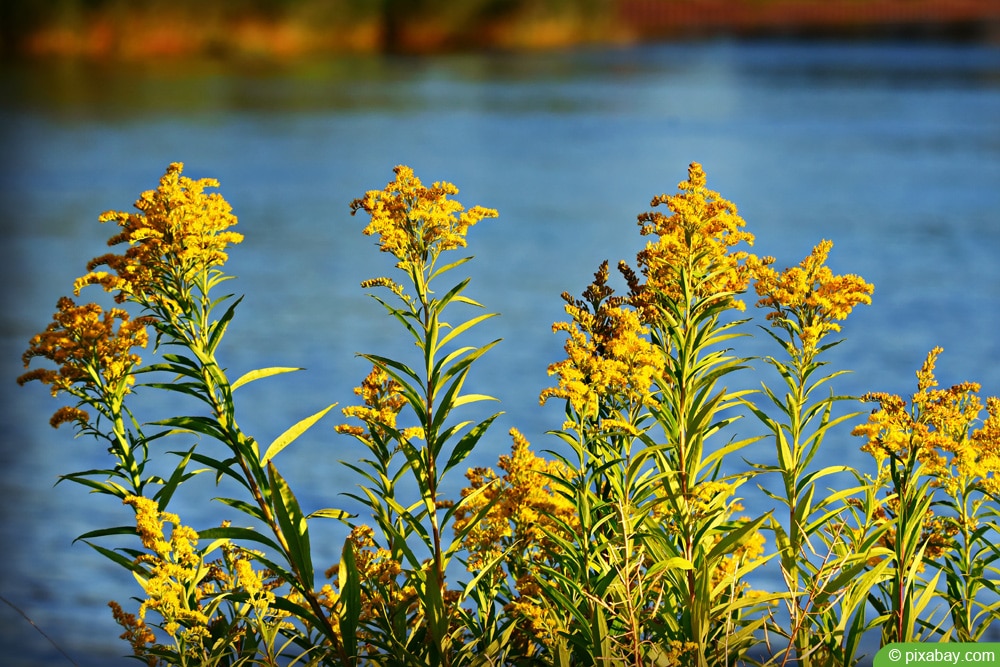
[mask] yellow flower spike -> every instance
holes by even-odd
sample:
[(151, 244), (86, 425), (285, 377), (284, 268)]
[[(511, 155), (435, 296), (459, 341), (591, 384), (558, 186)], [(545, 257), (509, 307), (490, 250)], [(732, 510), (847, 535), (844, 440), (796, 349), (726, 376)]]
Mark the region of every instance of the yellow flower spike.
[[(112, 610), (113, 618), (125, 631), (119, 638), (128, 641), (132, 648), (134, 656), (143, 657), (147, 656), (148, 649), (155, 641), (155, 634), (145, 623), (133, 614), (125, 612), (118, 602), (111, 601), (107, 604)], [(148, 665), (153, 666), (161, 663), (154, 657), (149, 657)]]
[(751, 264), (756, 281), (755, 290), (760, 298), (756, 306), (771, 309), (766, 317), (774, 327), (783, 328), (799, 340), (798, 349), (807, 353), (814, 352), (828, 333), (841, 331), (837, 321), (845, 320), (857, 305), (870, 305), (874, 287), (855, 274), (834, 275), (825, 262), (833, 245), (831, 241), (822, 240), (798, 266), (789, 268), (780, 273), (770, 268), (765, 260)]
[[(744, 251), (732, 252), (732, 248), (740, 243), (753, 244), (754, 236), (743, 230), (746, 222), (738, 215), (737, 206), (706, 186), (706, 176), (700, 164), (691, 163), (687, 179), (678, 185), (679, 193), (675, 195), (661, 195), (652, 199), (651, 206), (665, 205), (672, 213), (648, 212), (637, 217), (643, 235), (655, 236), (637, 256), (640, 269), (647, 282), (639, 286), (636, 276), (629, 280), (636, 304), (649, 320), (655, 320), (658, 301), (663, 298), (679, 302), (686, 298), (724, 298), (732, 307), (742, 310), (745, 306), (733, 296), (747, 290), (750, 279), (750, 260), (753, 256)], [(685, 295), (682, 288), (682, 270), (694, 281), (694, 293)]]
[[(883, 463), (888, 458), (904, 463), (914, 458), (922, 465), (922, 474), (932, 478), (933, 485), (941, 488), (952, 497), (962, 496), (975, 486), (989, 494), (998, 490), (997, 474), (1000, 470), (1000, 415), (1000, 399), (988, 398), (986, 404), (988, 416), (979, 429), (975, 428), (982, 408), (978, 384), (966, 381), (941, 390), (935, 375), (936, 362), (943, 349), (936, 347), (929, 352), (917, 374), (917, 388), (909, 404), (899, 396), (882, 393), (867, 394), (861, 399), (878, 403), (879, 407), (870, 414), (866, 423), (856, 426), (852, 434), (868, 439), (862, 448), (878, 461), (881, 482), (888, 481)], [(958, 529), (954, 520), (942, 520), (928, 511), (922, 527), (921, 542), (927, 544), (926, 558), (936, 558), (955, 546), (954, 536)], [(890, 498), (882, 517), (883, 523), (897, 516), (898, 499)], [(892, 548), (896, 538), (892, 529), (883, 540), (883, 545)]]
[[(352, 435), (365, 442), (370, 443), (373, 434), (383, 439), (387, 434), (387, 429), (395, 429), (397, 416), (406, 404), (406, 400), (400, 392), (400, 385), (381, 369), (376, 366), (353, 392), (363, 399), (364, 406), (349, 406), (342, 408), (342, 413), (347, 417), (354, 417), (365, 423), (365, 427), (347, 424), (335, 426), (336, 432)], [(422, 437), (422, 430), (411, 428), (403, 430), (406, 437)]]
[[(34, 336), (29, 343), (29, 348), (22, 356), (24, 367), (28, 368), (34, 358), (46, 358), (58, 366), (58, 370), (46, 369), (34, 369), (23, 374), (16, 380), (22, 385), (35, 379), (49, 386), (53, 397), (65, 391), (81, 398), (83, 393), (102, 394), (120, 400), (134, 382), (133, 370), (142, 359), (131, 351), (137, 347), (145, 347), (148, 343), (147, 327), (151, 320), (143, 317), (132, 320), (127, 312), (116, 308), (106, 312), (97, 304), (77, 305), (71, 298), (63, 297), (58, 301), (58, 309), (46, 330)], [(66, 422), (87, 422), (88, 416), (86, 412), (77, 408), (60, 408), (49, 422), (55, 427)]]
[[(210, 620), (203, 611), (199, 602), (207, 590), (202, 579), (211, 569), (203, 570), (201, 554), (196, 550), (198, 539), (196, 531), (181, 524), (177, 514), (160, 511), (157, 502), (146, 497), (130, 495), (122, 503), (132, 506), (136, 513), (136, 530), (145, 548), (151, 552), (138, 557), (134, 562), (148, 567), (149, 576), (142, 583), (146, 598), (139, 607), (138, 620), (144, 628), (148, 612), (154, 611), (162, 617), (162, 628), (169, 636), (191, 642), (210, 636), (207, 629)], [(171, 525), (170, 537), (165, 534), (164, 529), (167, 524)]]
[(443, 251), (466, 246), (465, 237), (469, 228), (485, 218), (498, 216), (497, 210), (476, 206), (466, 211), (463, 205), (448, 197), (459, 193), (458, 187), (446, 182), (435, 182), (430, 188), (425, 187), (410, 167), (401, 165), (394, 168), (395, 179), (382, 190), (373, 190), (351, 203), (352, 215), (363, 209), (372, 218), (363, 233), (370, 236), (379, 235), (380, 250), (396, 256), (400, 269), (431, 263)]
[[(559, 387), (545, 389), (539, 397), (542, 404), (550, 398), (562, 398), (568, 400), (579, 415), (588, 419), (597, 419), (602, 401), (609, 397), (616, 397), (631, 406), (642, 406), (653, 400), (651, 392), (655, 378), (662, 374), (665, 364), (662, 353), (648, 338), (649, 330), (641, 323), (639, 312), (626, 306), (623, 299), (611, 296), (612, 292), (606, 285), (608, 263), (604, 262), (595, 275), (595, 280), (583, 294), (589, 304), (564, 294), (563, 298), (567, 301), (566, 311), (572, 318), (572, 322), (558, 322), (553, 325), (553, 332), (567, 332), (568, 338), (564, 346), (568, 358), (549, 366), (548, 374), (559, 376)], [(609, 419), (604, 427), (636, 432), (632, 425), (623, 425), (622, 420)]]
[[(228, 258), (226, 246), (242, 242), (243, 235), (227, 230), (238, 222), (228, 202), (218, 193), (205, 193), (206, 188), (217, 188), (220, 184), (214, 179), (195, 180), (182, 176), (183, 163), (172, 163), (168, 167), (157, 189), (144, 192), (134, 204), (139, 213), (108, 211), (99, 217), (100, 222), (115, 221), (122, 230), (108, 241), (109, 246), (127, 243), (129, 247), (122, 255), (106, 254), (91, 261), (87, 268), (90, 273), (76, 280), (74, 287), (77, 294), (87, 284), (101, 285), (107, 292), (117, 292), (116, 299), (120, 302), (130, 298), (141, 303), (151, 302), (171, 310), (168, 297), (163, 294), (163, 279), (189, 281), (199, 273), (224, 264)], [(111, 271), (97, 271), (99, 266), (107, 266)]]
[(475, 570), (516, 543), (519, 553), (530, 554), (543, 545), (553, 548), (546, 534), (564, 524), (572, 527), (578, 525), (575, 505), (564, 497), (554, 492), (551, 487), (551, 476), (567, 479), (573, 474), (562, 462), (545, 460), (531, 452), (529, 441), (516, 429), (511, 429), (512, 445), (510, 455), (499, 456), (498, 467), (505, 473), (502, 478), (488, 468), (472, 468), (465, 474), (471, 485), (461, 491), (462, 498), (477, 494), (456, 512), (455, 532), (462, 532), (482, 508), (492, 503), (491, 508), (475, 527), (468, 532), (464, 543), (470, 554), (468, 569)]

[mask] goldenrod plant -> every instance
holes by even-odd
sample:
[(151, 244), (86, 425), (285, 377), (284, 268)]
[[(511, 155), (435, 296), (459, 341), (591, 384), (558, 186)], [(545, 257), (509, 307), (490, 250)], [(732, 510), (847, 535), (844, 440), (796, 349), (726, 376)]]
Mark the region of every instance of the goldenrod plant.
[[(876, 517), (886, 527), (882, 539), (890, 574), (871, 594), (872, 603), (885, 621), (881, 626), (884, 643), (944, 639), (972, 642), (981, 638), (997, 616), (998, 554), (993, 533), (1000, 466), (1000, 441), (998, 427), (1000, 404), (996, 398), (987, 399), (987, 419), (978, 422), (983, 406), (978, 394), (980, 385), (965, 381), (946, 389), (936, 389), (935, 367), (942, 348), (932, 349), (917, 374), (917, 388), (908, 405), (900, 396), (877, 392), (866, 395), (865, 400), (878, 403), (865, 424), (855, 427), (855, 434), (868, 439), (863, 449), (875, 458), (878, 474), (874, 484), (886, 488), (887, 502)], [(938, 590), (943, 575), (944, 591)]]
[[(647, 243), (617, 269), (624, 289), (616, 293), (608, 260), (578, 298), (563, 293), (567, 320), (552, 325), (565, 339), (565, 357), (547, 368), (554, 381), (539, 399), (564, 403), (566, 419), (552, 427), (549, 447), (537, 451), (515, 427), (495, 468), (465, 466), (474, 450), (501, 448), (491, 427), (501, 413), (483, 409), (495, 398), (465, 390), (470, 373), (501, 341), (475, 338), (495, 316), (470, 296), (470, 279), (454, 277), (472, 257), (463, 254), (470, 228), (498, 212), (459, 203), (452, 183), (424, 184), (409, 167), (398, 166), (392, 182), (353, 201), (349, 210), (369, 217), (363, 231), (396, 260), (397, 275), (373, 277), (361, 283), (414, 345), (411, 356), (360, 352), (371, 366), (335, 431), (354, 438), (363, 455), (337, 465), (359, 480), (349, 495), (359, 515), (334, 507), (306, 513), (276, 462), (295, 455), (295, 441), (337, 405), (323, 401), (264, 447), (238, 424), (237, 391), (249, 383), (298, 370), (281, 366), (247, 370), (232, 379), (217, 357), (242, 298), (220, 293), (229, 247), (241, 241), (236, 219), (213, 179), (191, 180), (176, 162), (131, 211), (101, 215), (121, 228), (108, 244), (126, 249), (93, 259), (44, 331), (30, 339), (20, 383), (38, 380), (70, 401), (50, 419), (109, 449), (110, 465), (62, 476), (119, 502), (132, 517), (118, 526), (96, 526), (79, 538), (131, 574), (139, 588), (132, 603), (109, 603), (133, 657), (149, 665), (620, 666), (865, 665), (868, 641), (982, 640), (1000, 614), (1000, 550), (995, 546), (1000, 459), (1000, 398), (982, 399), (974, 382), (937, 390), (934, 372), (940, 349), (930, 351), (910, 402), (875, 390), (862, 398), (879, 405), (863, 421), (855, 399), (834, 390), (843, 369), (827, 369), (832, 336), (857, 306), (870, 304), (873, 287), (856, 274), (835, 275), (826, 263), (833, 243), (822, 240), (799, 265), (778, 272), (773, 259), (750, 253), (754, 239), (734, 204), (709, 187), (702, 165), (692, 163), (676, 194), (658, 196), (637, 221)], [(175, 495), (202, 490), (192, 478), (214, 477), (221, 524), (194, 528), (168, 508)], [(844, 442), (854, 429), (875, 468), (819, 464), (830, 439)], [(347, 534), (337, 563), (313, 561), (313, 532), (321, 519)], [(776, 354), (756, 359), (740, 352), (740, 343), (762, 329), (777, 346)], [(765, 316), (759, 329), (743, 303), (752, 289)], [(742, 496), (756, 485), (766, 498), (748, 513)], [(100, 288), (115, 305), (77, 301)], [(765, 442), (774, 448), (774, 460), (753, 459)], [(463, 471), (467, 482), (457, 496), (448, 492)], [(770, 591), (768, 571), (784, 584)]]
[[(369, 508), (381, 534), (372, 546), (393, 570), (390, 575), (374, 580), (343, 562), (337, 572), (358, 580), (369, 612), (358, 624), (366, 639), (366, 658), (396, 664), (464, 665), (484, 656), (475, 648), (496, 651), (496, 646), (478, 647), (466, 634), (462, 604), (466, 603), (485, 571), (461, 588), (448, 589), (446, 577), (450, 564), (462, 553), (462, 539), (472, 523), (450, 536), (447, 529), (454, 528), (456, 515), (475, 495), (452, 502), (440, 493), (444, 476), (463, 462), (485, 434), (499, 412), (480, 422), (456, 421), (455, 409), (492, 397), (462, 391), (473, 363), (499, 341), (479, 347), (458, 345), (461, 335), (495, 315), (486, 312), (450, 323), (443, 318), (451, 305), (482, 309), (481, 305), (464, 294), (469, 278), (435, 292), (436, 283), (472, 258), (447, 261), (445, 252), (465, 247), (468, 229), (485, 218), (498, 216), (496, 211), (478, 206), (466, 210), (453, 196), (459, 192), (454, 185), (440, 181), (426, 188), (408, 167), (399, 166), (393, 182), (352, 202), (351, 209), (371, 216), (365, 234), (379, 236), (380, 251), (392, 254), (409, 287), (384, 276), (368, 280), (362, 286), (386, 288), (400, 305), (375, 297), (414, 340), (419, 353), (414, 364), (374, 354), (362, 355), (375, 366), (357, 393), (364, 398), (365, 406), (344, 408), (344, 415), (362, 420), (364, 427), (344, 425), (337, 430), (353, 435), (367, 446), (373, 457), (351, 465), (368, 482), (358, 499)], [(403, 475), (413, 480), (416, 496), (408, 499), (397, 494), (397, 483)], [(396, 422), (404, 408), (412, 423), (406, 428)]]
[(770, 326), (762, 328), (779, 347), (783, 354), (764, 358), (780, 375), (782, 393), (762, 382), (761, 393), (768, 399), (761, 404), (747, 403), (770, 432), (776, 451), (776, 464), (755, 466), (759, 472), (780, 477), (779, 492), (764, 491), (778, 505), (781, 515), (770, 520), (786, 595), (782, 596), (788, 622), (772, 626), (774, 632), (788, 643), (774, 656), (779, 664), (853, 664), (866, 619), (864, 611), (868, 590), (881, 579), (883, 567), (867, 568), (876, 535), (865, 522), (877, 500), (870, 496), (861, 513), (854, 512), (865, 485), (832, 492), (819, 484), (840, 473), (857, 480), (859, 472), (845, 465), (811, 466), (826, 436), (837, 425), (859, 416), (859, 411), (834, 416), (835, 405), (856, 399), (824, 391), (845, 369), (824, 374), (822, 355), (841, 341), (828, 341), (856, 306), (871, 303), (872, 286), (856, 275), (834, 275), (826, 263), (833, 242), (824, 240), (798, 265), (777, 273), (765, 260), (756, 269), (755, 290)]

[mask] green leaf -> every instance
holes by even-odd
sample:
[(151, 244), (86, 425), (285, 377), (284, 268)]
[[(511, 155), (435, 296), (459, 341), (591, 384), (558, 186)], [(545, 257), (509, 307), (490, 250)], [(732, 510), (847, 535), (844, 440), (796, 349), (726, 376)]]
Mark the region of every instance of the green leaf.
[(190, 382), (186, 383), (176, 382), (168, 382), (164, 383), (156, 382), (151, 383), (144, 383), (140, 386), (186, 394), (191, 396), (209, 405), (214, 407), (214, 403), (210, 396), (206, 395), (203, 383)]
[(264, 545), (276, 551), (280, 551), (279, 545), (271, 538), (251, 528), (230, 526), (221, 526), (198, 531), (199, 539), (204, 540), (226, 539), (235, 541), (242, 540), (250, 541)]
[(257, 380), (280, 374), (299, 371), (304, 369), (297, 367), (270, 367), (260, 369), (252, 370), (239, 377), (231, 386), (231, 390), (233, 391), (242, 386)]
[(465, 459), (474, 448), (496, 418), (503, 413), (496, 413), (478, 424), (460, 439), (453, 449), (449, 458), (441, 473), (442, 476)]
[[(117, 552), (95, 544), (85, 540), (85, 543), (99, 553), (103, 555), (112, 561), (126, 569), (133, 572), (139, 572), (139, 566), (135, 564), (134, 559), (125, 556)], [(132, 534), (135, 535), (135, 529), (132, 527)]]
[(222, 442), (227, 442), (226, 436), (216, 420), (208, 417), (198, 416), (180, 416), (152, 422), (153, 425), (172, 427), (209, 436)]
[(115, 496), (122, 499), (131, 494), (131, 491), (116, 483), (112, 482), (101, 482), (87, 478), (88, 475), (98, 474), (110, 476), (122, 476), (114, 470), (91, 470), (81, 472), (62, 475), (58, 479), (57, 483), (64, 481), (70, 481), (92, 489), (97, 492)]
[(260, 507), (247, 502), (243, 500), (223, 497), (216, 497), (215, 500), (240, 511), (266, 524), (266, 520)]
[(74, 543), (78, 541), (86, 541), (98, 537), (103, 537), (115, 535), (125, 535), (134, 537), (137, 533), (136, 528), (133, 524), (132, 526), (121, 526), (96, 530), (82, 534), (74, 539)]
[(442, 347), (459, 335), (480, 323), (491, 318), (498, 316), (498, 313), (489, 313), (473, 318), (464, 322), (450, 331), (447, 335), (443, 337), (439, 343), (439, 347)]
[(170, 478), (154, 496), (153, 499), (157, 501), (162, 511), (165, 510), (169, 503), (177, 487), (183, 482), (203, 471), (186, 472), (186, 466), (190, 461), (196, 446), (192, 446), (177, 465)]
[(334, 403), (320, 411), (298, 422), (288, 429), (272, 442), (267, 449), (261, 459), (261, 465), (267, 465), (271, 460), (276, 455), (328, 413), (337, 404)]
[(318, 518), (324, 518), (344, 520), (357, 516), (347, 511), (333, 508), (327, 508), (312, 512), (306, 517), (307, 519)]
[(361, 585), (360, 576), (356, 563), (353, 544), (349, 538), (344, 541), (338, 573), (341, 606), (339, 626), (344, 647), (352, 655), (356, 653), (357, 647), (357, 631), (361, 614)]
[[(240, 296), (227, 309), (220, 320), (214, 323), (210, 326), (209, 337), (207, 348), (208, 355), (213, 355), (235, 313), (235, 309), (244, 297)], [(215, 304), (220, 302), (228, 296), (216, 301)]]
[[(474, 257), (468, 256), (438, 268), (429, 276), (428, 281), (432, 280), (444, 273), (470, 261)], [(468, 278), (465, 282), (465, 284), (469, 282)]]
[[(250, 490), (249, 482), (244, 479), (242, 475), (234, 471), (233, 466), (237, 465), (237, 459), (234, 457), (223, 460), (216, 459), (212, 457), (195, 452), (190, 452), (190, 456), (194, 461), (207, 466), (216, 471), (216, 484), (220, 482), (223, 476), (228, 476)], [(180, 452), (170, 452), (176, 454), (180, 454)]]
[(680, 556), (675, 556), (654, 564), (648, 571), (648, 576), (652, 577), (664, 571), (673, 569), (686, 570), (693, 570), (695, 566), (687, 559)]
[(271, 461), (267, 465), (272, 497), (272, 508), (288, 547), (288, 556), (291, 564), (299, 576), (304, 587), (311, 588), (314, 583), (314, 577), (307, 521), (300, 508), (299, 504), (287, 483)]

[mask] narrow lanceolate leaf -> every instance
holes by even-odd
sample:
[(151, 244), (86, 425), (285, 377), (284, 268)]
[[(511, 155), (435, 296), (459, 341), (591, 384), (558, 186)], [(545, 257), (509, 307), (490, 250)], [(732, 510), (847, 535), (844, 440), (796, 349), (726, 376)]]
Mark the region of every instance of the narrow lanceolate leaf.
[(314, 577), (307, 520), (290, 488), (273, 463), (268, 463), (268, 473), (272, 494), (272, 501), (274, 513), (288, 546), (288, 557), (294, 569), (300, 576), (302, 585), (308, 588), (312, 586)]
[(317, 510), (307, 515), (306, 519), (319, 518), (325, 518), (345, 520), (355, 517), (356, 515), (343, 510), (332, 508), (324, 508), (326, 509)]
[(221, 526), (198, 531), (199, 540), (221, 539), (243, 541), (250, 541), (258, 543), (280, 552), (280, 548), (276, 542), (269, 537), (251, 528), (231, 526)]
[(128, 526), (121, 526), (90, 531), (81, 535), (74, 539), (74, 543), (78, 541), (86, 541), (90, 539), (115, 535), (121, 535), (136, 536), (136, 528), (133, 524)]
[(493, 422), (501, 413), (496, 413), (474, 427), (460, 439), (452, 451), (448, 461), (441, 473), (442, 476), (465, 459), (474, 448)]
[(339, 627), (344, 647), (349, 654), (353, 654), (357, 646), (357, 631), (361, 613), (361, 587), (360, 576), (356, 563), (353, 544), (348, 537), (345, 541), (338, 570), (338, 578), (341, 606)]
[(251, 382), (264, 378), (280, 374), (299, 371), (304, 369), (297, 367), (268, 367), (247, 372), (232, 383), (231, 388), (234, 392), (238, 388)]
[(217, 421), (208, 417), (198, 416), (180, 416), (154, 422), (152, 424), (156, 426), (165, 426), (172, 427), (202, 434), (216, 439), (222, 442), (226, 442), (226, 435), (221, 429)]
[(243, 500), (223, 497), (218, 497), (214, 499), (224, 504), (240, 511), (262, 522), (267, 522), (261, 509), (257, 505), (249, 503)]
[[(240, 296), (228, 307), (220, 320), (211, 325), (207, 349), (209, 354), (214, 354), (215, 351), (226, 331), (235, 313), (235, 310), (244, 297)], [(216, 301), (213, 306), (219, 303), (229, 296)]]
[(443, 337), (439, 343), (439, 347), (443, 347), (452, 340), (464, 332), (470, 329), (480, 323), (488, 319), (498, 316), (498, 313), (488, 313), (468, 320), (451, 330), (447, 335)]
[[(117, 564), (130, 571), (137, 572), (139, 567), (135, 562), (133, 558), (130, 558), (114, 551), (85, 540), (85, 543), (96, 551)], [(134, 535), (134, 529), (132, 531)]]
[(312, 415), (300, 421), (288, 429), (272, 442), (261, 459), (261, 463), (265, 465), (276, 455), (329, 412), (336, 404), (335, 403)]
[(187, 472), (186, 468), (191, 459), (196, 446), (192, 446), (182, 458), (168, 480), (154, 496), (154, 500), (158, 501), (161, 511), (165, 510), (177, 487), (183, 482), (189, 479), (199, 473), (204, 471), (204, 469)]

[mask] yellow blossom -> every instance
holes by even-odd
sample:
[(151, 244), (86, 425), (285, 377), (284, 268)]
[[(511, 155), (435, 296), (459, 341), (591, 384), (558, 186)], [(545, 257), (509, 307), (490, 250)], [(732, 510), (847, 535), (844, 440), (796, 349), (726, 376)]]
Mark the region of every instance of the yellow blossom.
[[(866, 423), (855, 427), (853, 434), (868, 439), (862, 450), (872, 455), (880, 464), (889, 459), (905, 465), (912, 460), (920, 464), (922, 473), (933, 478), (934, 484), (954, 496), (976, 487), (990, 494), (998, 490), (1000, 467), (1000, 398), (987, 398), (987, 419), (976, 429), (982, 408), (978, 393), (980, 386), (969, 381), (939, 390), (934, 370), (942, 348), (937, 347), (930, 351), (917, 374), (917, 391), (912, 395), (909, 409), (906, 401), (895, 394), (869, 393), (861, 399), (878, 403), (879, 407), (870, 414)], [(935, 517), (929, 509), (922, 525), (921, 541), (926, 545), (925, 557), (933, 559), (952, 546), (957, 529), (955, 521)], [(899, 500), (890, 496), (877, 518), (882, 522), (895, 521)], [(895, 531), (891, 529), (881, 542), (891, 548), (895, 540)]]
[(399, 261), (400, 268), (423, 266), (432, 262), (442, 251), (466, 246), (465, 237), (469, 227), (488, 217), (497, 217), (497, 210), (476, 206), (466, 211), (463, 205), (448, 197), (458, 193), (459, 189), (449, 182), (436, 182), (429, 188), (424, 186), (411, 168), (401, 165), (394, 168), (395, 179), (382, 190), (373, 190), (351, 203), (352, 214), (362, 209), (370, 215), (371, 220), (364, 230), (364, 235), (379, 235), (380, 250), (393, 254)]
[[(517, 596), (504, 609), (517, 620), (518, 629), (512, 641), (523, 646), (532, 641), (551, 643), (559, 624), (549, 608), (535, 603), (542, 590), (537, 584), (539, 560), (559, 551), (549, 534), (578, 529), (579, 521), (575, 504), (552, 488), (552, 478), (569, 479), (573, 473), (560, 461), (548, 461), (534, 454), (527, 439), (516, 429), (511, 429), (512, 445), (510, 455), (501, 455), (497, 465), (505, 474), (501, 477), (489, 468), (472, 468), (465, 474), (470, 484), (461, 493), (464, 500), (456, 511), (454, 528), (457, 533), (465, 533), (463, 545), (469, 554), (467, 568), (476, 572), (503, 553), (507, 570), (514, 579)], [(494, 576), (504, 576), (498, 569)]]
[[(100, 222), (115, 221), (122, 230), (107, 242), (110, 247), (126, 242), (129, 246), (122, 255), (106, 254), (88, 263), (88, 274), (78, 279), (74, 285), (77, 294), (84, 285), (99, 284), (108, 292), (117, 292), (116, 299), (120, 302), (130, 297), (141, 303), (150, 303), (174, 312), (178, 307), (173, 298), (164, 292), (164, 284), (181, 284), (192, 280), (195, 275), (225, 263), (228, 257), (226, 251), (227, 245), (242, 242), (242, 235), (227, 230), (238, 222), (228, 202), (218, 193), (205, 194), (205, 189), (219, 187), (216, 179), (195, 180), (182, 176), (183, 163), (172, 163), (168, 167), (157, 189), (144, 192), (134, 204), (139, 213), (109, 211), (100, 216)], [(95, 270), (101, 266), (107, 266), (112, 272)]]
[[(353, 547), (355, 562), (361, 584), (361, 607), (360, 618), (364, 621), (374, 619), (386, 614), (394, 614), (396, 609), (413, 607), (417, 602), (417, 591), (413, 585), (399, 583), (403, 571), (402, 564), (394, 558), (389, 550), (380, 547), (375, 543), (373, 527), (363, 524), (354, 527), (348, 537)], [(324, 585), (319, 592), (318, 601), (330, 611), (329, 618), (334, 629), (339, 631), (339, 616), (337, 609), (340, 598), (340, 591), (332, 585)], [(339, 573), (339, 563), (329, 568), (325, 574), (327, 578), (336, 578)], [(357, 635), (363, 641), (371, 636), (363, 628)]]
[(690, 299), (722, 298), (732, 307), (743, 309), (743, 304), (732, 297), (748, 289), (750, 274), (745, 261), (751, 256), (745, 251), (732, 252), (731, 248), (742, 242), (752, 246), (754, 237), (743, 229), (745, 222), (738, 214), (737, 206), (706, 186), (706, 176), (700, 164), (692, 163), (689, 167), (687, 180), (678, 184), (679, 194), (657, 196), (652, 201), (650, 206), (664, 205), (672, 212), (668, 215), (657, 211), (641, 214), (638, 219), (643, 235), (655, 236), (637, 256), (640, 269), (647, 281), (641, 286), (634, 277), (630, 282), (634, 301), (644, 314), (647, 321), (656, 321), (664, 299), (677, 303)]
[[(364, 406), (349, 406), (342, 409), (343, 414), (348, 417), (354, 417), (365, 423), (366, 428), (345, 424), (335, 427), (338, 432), (355, 436), (370, 445), (373, 437), (381, 441), (388, 439), (396, 428), (396, 420), (399, 413), (406, 404), (406, 400), (400, 392), (401, 386), (379, 367), (375, 366), (359, 387), (355, 388), (354, 393), (362, 398)], [(419, 426), (403, 430), (402, 437), (422, 437), (423, 433)]]
[(988, 416), (981, 428), (975, 429), (983, 406), (978, 395), (979, 385), (971, 382), (960, 383), (945, 389), (938, 389), (934, 373), (936, 361), (943, 349), (936, 347), (928, 355), (917, 375), (917, 390), (911, 398), (912, 408), (908, 410), (906, 401), (899, 396), (873, 392), (863, 396), (863, 400), (879, 403), (880, 408), (870, 415), (867, 422), (854, 428), (854, 434), (869, 438), (862, 449), (880, 460), (890, 457), (904, 461), (913, 453), (925, 467), (925, 472), (937, 478), (938, 483), (953, 490), (967, 481), (977, 479), (991, 486), (1000, 467), (1000, 441), (997, 437), (998, 399), (987, 399)]
[(825, 263), (833, 243), (825, 239), (819, 243), (799, 265), (779, 273), (760, 261), (751, 262), (756, 276), (755, 290), (760, 298), (756, 306), (772, 309), (767, 315), (773, 326), (783, 328), (800, 339), (802, 351), (814, 351), (827, 333), (841, 331), (838, 322), (846, 319), (856, 305), (870, 303), (874, 287), (855, 274), (835, 275)]
[(147, 667), (154, 667), (165, 664), (162, 660), (148, 653), (149, 648), (155, 641), (155, 635), (143, 620), (139, 619), (133, 614), (125, 612), (118, 602), (110, 601), (108, 605), (112, 610), (114, 619), (125, 631), (120, 635), (121, 639), (128, 641), (133, 650), (133, 654), (138, 657), (146, 658)]
[[(548, 374), (559, 376), (559, 387), (545, 389), (539, 398), (542, 403), (552, 397), (567, 399), (579, 415), (588, 419), (597, 419), (601, 408), (610, 398), (623, 403), (625, 408), (647, 405), (653, 400), (652, 389), (655, 380), (662, 374), (665, 363), (662, 352), (648, 340), (649, 330), (641, 323), (639, 312), (627, 307), (624, 299), (611, 296), (612, 292), (606, 284), (608, 277), (608, 263), (604, 262), (595, 276), (595, 281), (584, 293), (585, 301), (562, 295), (567, 302), (565, 310), (572, 318), (572, 322), (558, 322), (553, 325), (553, 332), (563, 331), (569, 335), (564, 347), (568, 359), (549, 365)], [(623, 420), (612, 417), (603, 424), (604, 428), (634, 431), (634, 426)]]
[[(129, 495), (122, 502), (133, 507), (136, 513), (136, 530), (145, 548), (151, 552), (137, 557), (134, 564), (147, 568), (148, 575), (140, 580), (146, 596), (139, 609), (138, 619), (145, 624), (148, 611), (154, 611), (162, 617), (162, 629), (169, 635), (176, 638), (181, 632), (186, 640), (194, 640), (206, 634), (190, 629), (207, 628), (209, 619), (201, 608), (200, 600), (204, 594), (204, 589), (198, 585), (207, 570), (203, 570), (201, 556), (197, 549), (198, 536), (195, 531), (181, 524), (176, 514), (160, 511), (157, 502), (145, 497)], [(172, 528), (168, 537), (163, 530), (168, 523)]]
[[(149, 318), (131, 319), (126, 311), (116, 308), (105, 311), (97, 304), (76, 305), (71, 298), (63, 297), (58, 301), (58, 309), (47, 329), (30, 339), (29, 348), (22, 356), (24, 367), (28, 368), (33, 358), (44, 358), (57, 365), (59, 370), (40, 368), (23, 373), (18, 379), (19, 385), (36, 379), (50, 386), (52, 395), (67, 392), (81, 398), (86, 393), (119, 402), (134, 382), (133, 370), (141, 362), (141, 358), (132, 352), (133, 348), (147, 346)], [(86, 422), (89, 417), (86, 412), (77, 408), (60, 408), (51, 419), (53, 427), (65, 422)]]
[(472, 570), (481, 568), (485, 563), (516, 543), (522, 553), (536, 553), (541, 546), (552, 547), (546, 534), (564, 524), (574, 527), (578, 522), (574, 505), (561, 495), (553, 491), (551, 478), (568, 479), (573, 473), (560, 461), (548, 461), (534, 454), (527, 439), (516, 429), (511, 429), (512, 445), (510, 455), (499, 456), (498, 467), (505, 473), (501, 478), (488, 468), (472, 468), (465, 474), (471, 485), (461, 491), (462, 498), (474, 496), (455, 511), (455, 532), (462, 533), (485, 506), (492, 504), (489, 510), (466, 535), (464, 543), (470, 554), (468, 566)]

